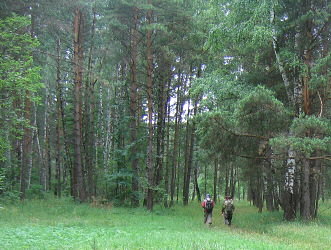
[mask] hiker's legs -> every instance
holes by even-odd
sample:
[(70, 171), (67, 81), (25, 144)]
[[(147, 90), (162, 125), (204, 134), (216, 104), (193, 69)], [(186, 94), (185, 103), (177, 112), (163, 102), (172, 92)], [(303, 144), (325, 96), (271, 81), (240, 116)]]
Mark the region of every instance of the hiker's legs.
[(228, 225), (230, 226), (231, 225), (232, 217), (232, 213), (229, 213), (228, 216)]
[(210, 224), (212, 224), (212, 212), (208, 213), (207, 214), (205, 223)]
[(224, 221), (226, 225), (229, 225), (230, 221), (229, 218), (229, 214), (228, 213), (224, 213)]

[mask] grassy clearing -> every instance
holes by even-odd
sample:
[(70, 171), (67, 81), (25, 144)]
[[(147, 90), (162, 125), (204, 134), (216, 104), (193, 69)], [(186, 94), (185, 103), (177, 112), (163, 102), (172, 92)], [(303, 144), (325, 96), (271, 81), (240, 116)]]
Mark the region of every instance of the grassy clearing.
[(309, 223), (297, 222), (290, 223), (282, 221), (282, 214), (277, 212), (258, 214), (255, 208), (243, 202), (237, 204), (232, 227), (225, 226), (220, 215), (220, 208), (216, 206), (214, 213), (214, 222), (212, 226), (208, 227), (202, 224), (202, 210), (196, 202), (185, 208), (180, 206), (170, 209), (157, 207), (153, 213), (146, 212), (143, 208), (134, 209), (122, 208), (103, 209), (90, 207), (86, 204), (76, 204), (68, 200), (29, 201), (15, 206), (5, 206), (0, 211), (0, 249), (151, 249), (329, 249), (331, 241), (331, 208), (331, 203), (324, 204), (321, 210), (323, 212), (318, 220)]

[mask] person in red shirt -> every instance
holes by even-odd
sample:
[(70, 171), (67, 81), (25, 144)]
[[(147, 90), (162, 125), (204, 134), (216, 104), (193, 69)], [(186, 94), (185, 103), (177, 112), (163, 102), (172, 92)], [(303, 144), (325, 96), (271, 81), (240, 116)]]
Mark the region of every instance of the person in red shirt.
[(207, 194), (205, 199), (204, 200), (201, 204), (204, 210), (204, 223), (209, 225), (212, 224), (212, 212), (215, 205), (214, 201), (211, 198), (210, 194)]

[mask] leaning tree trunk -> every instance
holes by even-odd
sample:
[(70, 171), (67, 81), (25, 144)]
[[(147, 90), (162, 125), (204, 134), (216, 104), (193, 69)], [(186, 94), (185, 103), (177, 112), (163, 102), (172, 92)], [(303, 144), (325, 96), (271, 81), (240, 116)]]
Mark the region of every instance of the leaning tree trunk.
[(197, 196), (198, 201), (201, 202), (201, 194), (198, 182), (198, 167), (196, 162), (194, 170), (194, 183)]

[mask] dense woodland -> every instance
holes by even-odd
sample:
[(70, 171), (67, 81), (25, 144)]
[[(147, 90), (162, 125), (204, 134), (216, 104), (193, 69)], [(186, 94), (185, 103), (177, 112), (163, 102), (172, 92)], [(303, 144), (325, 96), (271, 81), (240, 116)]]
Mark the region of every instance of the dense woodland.
[(76, 0), (1, 0), (0, 8), (0, 199), (4, 200), (42, 198), (46, 195), (69, 196), (80, 202), (102, 199), (123, 206), (144, 206), (151, 211), (156, 203), (166, 207), (200, 201), (207, 192), (218, 202), (226, 195), (250, 201), (260, 211), (283, 210), (285, 220), (303, 219), (310, 220), (318, 217), (318, 204), (331, 196), (331, 139), (330, 24), (331, 3), (327, 0)]

